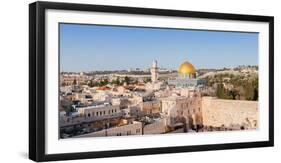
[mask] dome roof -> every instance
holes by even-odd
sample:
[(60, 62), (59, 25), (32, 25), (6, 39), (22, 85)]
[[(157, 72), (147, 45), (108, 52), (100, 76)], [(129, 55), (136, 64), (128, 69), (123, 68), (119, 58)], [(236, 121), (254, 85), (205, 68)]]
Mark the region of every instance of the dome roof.
[(180, 65), (180, 66), (178, 70), (178, 73), (183, 74), (195, 74), (196, 72), (195, 68), (192, 64), (187, 61), (186, 61), (184, 62)]

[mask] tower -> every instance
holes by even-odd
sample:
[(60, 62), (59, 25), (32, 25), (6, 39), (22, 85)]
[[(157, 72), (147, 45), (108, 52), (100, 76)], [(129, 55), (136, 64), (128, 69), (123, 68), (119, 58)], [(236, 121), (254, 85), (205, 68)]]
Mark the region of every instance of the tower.
[(158, 73), (157, 60), (155, 60), (152, 62), (152, 66), (150, 70), (151, 72), (151, 80), (153, 83), (157, 81), (158, 79)]

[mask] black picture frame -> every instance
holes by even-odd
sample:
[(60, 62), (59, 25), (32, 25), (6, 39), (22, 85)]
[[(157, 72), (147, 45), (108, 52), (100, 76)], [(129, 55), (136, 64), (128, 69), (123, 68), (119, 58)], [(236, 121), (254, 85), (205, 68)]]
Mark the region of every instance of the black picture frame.
[[(184, 11), (160, 9), (111, 6), (96, 5), (50, 2), (35, 2), (29, 5), (29, 159), (36, 161), (51, 161), (60, 160), (83, 159), (91, 158), (112, 157), (154, 154), (199, 151), (245, 148), (264, 147), (268, 147), (274, 145), (274, 74), (274, 18), (270, 16), (244, 15), (236, 14), (215, 13), (205, 12)], [(45, 85), (46, 81), (45, 72), (45, 11), (48, 9), (57, 9), (73, 11), (87, 11), (132, 14), (153, 15), (180, 17), (205, 18), (210, 19), (233, 20), (263, 22), (269, 22), (269, 96), (269, 134), (269, 140), (260, 142), (233, 143), (225, 144), (203, 145), (157, 148), (141, 149), (125, 150), (89, 152), (78, 153), (50, 154), (45, 154)]]

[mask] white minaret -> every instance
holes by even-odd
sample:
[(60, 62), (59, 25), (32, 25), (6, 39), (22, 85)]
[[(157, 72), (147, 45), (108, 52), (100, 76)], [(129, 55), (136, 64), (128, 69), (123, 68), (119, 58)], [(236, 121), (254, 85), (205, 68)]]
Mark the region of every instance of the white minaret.
[(155, 60), (152, 62), (152, 66), (150, 70), (151, 72), (151, 80), (153, 83), (157, 81), (158, 79), (158, 73), (157, 60)]

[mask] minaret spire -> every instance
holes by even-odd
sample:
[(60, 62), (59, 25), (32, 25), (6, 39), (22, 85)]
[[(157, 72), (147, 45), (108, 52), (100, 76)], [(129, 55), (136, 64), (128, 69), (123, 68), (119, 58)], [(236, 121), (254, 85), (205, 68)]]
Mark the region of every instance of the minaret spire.
[(155, 58), (152, 63), (151, 72), (151, 80), (153, 83), (157, 81), (158, 79), (158, 68), (157, 61)]

